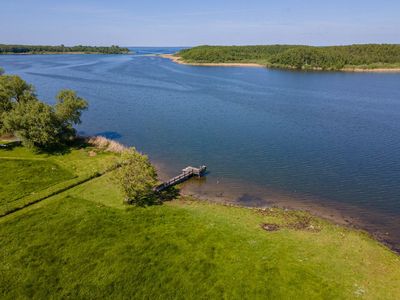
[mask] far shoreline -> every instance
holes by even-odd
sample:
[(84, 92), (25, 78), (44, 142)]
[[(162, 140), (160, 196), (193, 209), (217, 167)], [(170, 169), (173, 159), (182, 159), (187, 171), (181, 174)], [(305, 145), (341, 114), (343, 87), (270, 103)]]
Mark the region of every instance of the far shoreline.
[(34, 52), (16, 53), (9, 52), (7, 53), (0, 53), (0, 57), (2, 55), (6, 56), (11, 55), (16, 55), (20, 56), (29, 55), (66, 55), (64, 54), (73, 55), (82, 55), (86, 54), (91, 55), (97, 55), (95, 54), (102, 55), (124, 55), (131, 54), (134, 52), (118, 53), (112, 53), (92, 52)]
[(324, 71), (329, 72), (364, 73), (400, 73), (400, 68), (377, 68), (373, 69), (361, 68), (345, 68), (338, 70), (329, 70), (315, 69), (305, 70), (301, 69), (281, 68), (268, 67), (268, 66), (256, 63), (195, 63), (187, 62), (183, 61), (181, 57), (174, 54), (161, 54), (157, 56), (168, 59), (178, 64), (193, 66), (216, 67), (253, 67), (271, 69), (298, 71), (305, 71), (303, 72), (312, 71)]
[(260, 64), (254, 63), (190, 63), (182, 61), (182, 58), (173, 54), (162, 54), (158, 56), (160, 57), (168, 59), (169, 59), (174, 62), (180, 64), (184, 65), (199, 66), (205, 66), (210, 67), (214, 66), (233, 67), (251, 67), (266, 68), (266, 66)]

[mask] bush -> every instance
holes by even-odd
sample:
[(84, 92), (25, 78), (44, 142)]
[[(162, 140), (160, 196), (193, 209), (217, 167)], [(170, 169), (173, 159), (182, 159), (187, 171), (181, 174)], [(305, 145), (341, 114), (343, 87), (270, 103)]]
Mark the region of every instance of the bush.
[(122, 153), (121, 160), (121, 167), (118, 172), (118, 179), (126, 198), (127, 203), (139, 206), (144, 206), (154, 204), (157, 200), (154, 189), (157, 184), (157, 174), (155, 169), (149, 161), (148, 157), (137, 152), (134, 148), (130, 148), (130, 149)]

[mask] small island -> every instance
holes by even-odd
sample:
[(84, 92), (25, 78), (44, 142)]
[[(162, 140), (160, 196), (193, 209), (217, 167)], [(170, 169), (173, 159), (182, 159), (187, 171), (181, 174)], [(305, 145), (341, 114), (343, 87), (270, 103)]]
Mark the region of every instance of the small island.
[(0, 44), (0, 55), (3, 54), (126, 54), (130, 52), (129, 48), (124, 48), (114, 45), (108, 47), (106, 46), (85, 46), (81, 45), (73, 46), (67, 46), (61, 45), (57, 46), (35, 45), (14, 45)]
[(194, 65), (213, 66), (256, 66), (273, 68), (303, 70), (344, 71), (351, 71), (400, 72), (400, 44), (359, 44), (357, 45), (316, 47), (318, 46), (290, 45), (239, 46), (199, 46), (192, 48), (182, 50), (174, 55), (162, 55), (166, 58), (169, 58), (178, 63)]

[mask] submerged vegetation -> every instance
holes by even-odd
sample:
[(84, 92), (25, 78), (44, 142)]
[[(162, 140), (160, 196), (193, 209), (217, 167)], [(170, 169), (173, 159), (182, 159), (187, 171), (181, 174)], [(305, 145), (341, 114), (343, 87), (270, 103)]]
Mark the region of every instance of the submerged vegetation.
[(131, 52), (128, 48), (124, 48), (114, 45), (109, 47), (91, 46), (84, 46), (80, 45), (76, 46), (66, 46), (62, 45), (58, 46), (31, 45), (12, 45), (0, 44), (0, 54), (36, 54), (57, 53), (61, 54), (66, 53), (80, 53), (103, 54), (123, 54)]
[(400, 68), (400, 45), (394, 44), (367, 44), (363, 45), (335, 46), (320, 47), (296, 45), (278, 45), (256, 46), (201, 46), (183, 50), (178, 53), (184, 62), (193, 63), (256, 63), (270, 67), (297, 69), (308, 69), (335, 70), (352, 69)]

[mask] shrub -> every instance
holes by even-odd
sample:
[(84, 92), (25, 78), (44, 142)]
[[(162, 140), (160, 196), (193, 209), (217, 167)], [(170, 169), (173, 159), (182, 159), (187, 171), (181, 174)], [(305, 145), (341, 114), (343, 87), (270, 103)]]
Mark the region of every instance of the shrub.
[(147, 156), (141, 154), (133, 148), (130, 148), (122, 153), (121, 160), (121, 167), (118, 172), (118, 179), (126, 198), (127, 203), (139, 206), (144, 206), (154, 204), (156, 200), (154, 189), (157, 183), (157, 174), (155, 169), (150, 162)]

